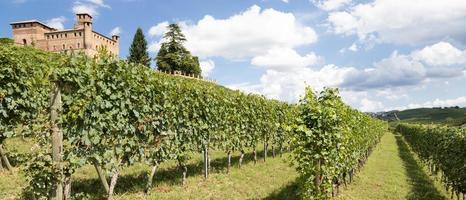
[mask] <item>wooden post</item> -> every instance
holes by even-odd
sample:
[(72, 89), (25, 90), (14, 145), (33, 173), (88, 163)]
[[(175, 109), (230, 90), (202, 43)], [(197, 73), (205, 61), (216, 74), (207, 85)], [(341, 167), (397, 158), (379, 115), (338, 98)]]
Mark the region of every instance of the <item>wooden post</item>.
[[(60, 126), (58, 123), (61, 112), (62, 106), (60, 86), (58, 82), (54, 82), (52, 89), (51, 98), (51, 108), (50, 115), (52, 134), (52, 157), (54, 166), (58, 168), (58, 177), (59, 177), (63, 177), (62, 165), (63, 153), (63, 134)], [(61, 178), (55, 183), (54, 190), (52, 194), (52, 200), (63, 200), (63, 182), (62, 178)]]
[(229, 173), (231, 165), (231, 151), (228, 151), (228, 162), (227, 169), (227, 173)]
[(258, 163), (257, 162), (257, 153), (255, 147), (253, 151), (254, 159), (254, 164)]
[(265, 136), (264, 140), (265, 138), (264, 143), (264, 158), (263, 159), (265, 163), (266, 161), (268, 148), (268, 144)]
[(204, 147), (204, 178), (207, 179), (208, 177), (208, 161), (209, 163), (208, 158), (208, 151), (207, 147)]
[(321, 181), (321, 171), (320, 173), (321, 167), (321, 160), (319, 160), (321, 159), (317, 160), (315, 167), (316, 165), (316, 175), (314, 179), (314, 183), (316, 187), (320, 194), (321, 187), (320, 189)]

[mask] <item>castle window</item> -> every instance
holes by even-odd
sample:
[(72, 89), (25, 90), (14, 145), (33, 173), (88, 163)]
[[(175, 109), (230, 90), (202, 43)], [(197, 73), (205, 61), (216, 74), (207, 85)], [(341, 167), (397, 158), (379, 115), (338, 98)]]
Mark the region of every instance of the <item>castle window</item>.
[(50, 39), (50, 37), (51, 36), (47, 35), (47, 39)]
[(65, 49), (66, 48), (64, 43), (63, 45), (63, 49)]
[(74, 36), (77, 37), (77, 33), (75, 31)]
[(65, 32), (65, 38), (67, 38), (67, 34)]
[(26, 39), (23, 39), (23, 45), (27, 45), (27, 43)]
[(82, 32), (79, 32), (79, 36), (82, 36)]
[(77, 43), (77, 47), (80, 48), (80, 43)]
[(51, 38), (54, 39), (54, 35), (51, 35)]

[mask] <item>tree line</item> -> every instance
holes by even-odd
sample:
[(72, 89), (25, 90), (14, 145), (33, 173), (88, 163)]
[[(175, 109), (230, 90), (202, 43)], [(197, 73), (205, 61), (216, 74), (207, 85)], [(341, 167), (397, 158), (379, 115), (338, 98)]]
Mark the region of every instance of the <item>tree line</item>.
[[(184, 44), (187, 40), (180, 27), (178, 24), (170, 24), (167, 28), (168, 31), (164, 34), (163, 41), (156, 57), (155, 58), (157, 69), (161, 71), (168, 72), (178, 71), (195, 76), (201, 76), (201, 70), (198, 57), (192, 56), (189, 50), (184, 47)], [(147, 50), (148, 49), (144, 34), (141, 28), (138, 28), (135, 34), (131, 45), (129, 51), (128, 61), (150, 67), (151, 63), (151, 59)]]

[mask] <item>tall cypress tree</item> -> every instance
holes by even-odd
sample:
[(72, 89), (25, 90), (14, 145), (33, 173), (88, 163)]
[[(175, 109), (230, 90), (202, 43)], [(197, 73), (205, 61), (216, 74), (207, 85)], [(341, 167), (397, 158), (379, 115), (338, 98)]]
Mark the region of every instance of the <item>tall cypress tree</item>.
[(133, 41), (130, 47), (128, 61), (130, 62), (137, 63), (150, 67), (150, 64), (151, 60), (147, 51), (147, 42), (145, 38), (144, 34), (141, 28), (138, 28), (134, 36)]
[(181, 71), (190, 74), (196, 75), (201, 75), (201, 70), (199, 62), (198, 57), (192, 56), (191, 54), (183, 45), (186, 39), (180, 28), (177, 24), (170, 24), (168, 27), (168, 32), (164, 36), (165, 41), (161, 44), (161, 48), (158, 53), (156, 59), (158, 69), (164, 71)]

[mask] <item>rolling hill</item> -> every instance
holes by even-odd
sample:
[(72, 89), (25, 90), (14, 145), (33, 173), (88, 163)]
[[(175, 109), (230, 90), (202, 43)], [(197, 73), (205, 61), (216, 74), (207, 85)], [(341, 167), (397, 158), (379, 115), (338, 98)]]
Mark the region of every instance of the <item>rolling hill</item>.
[(421, 123), (428, 124), (432, 123), (437, 124), (444, 124), (456, 126), (466, 125), (466, 108), (452, 107), (446, 108), (424, 108), (410, 109), (401, 111), (397, 111), (399, 110), (377, 113), (377, 117), (389, 121), (395, 121), (399, 119), (401, 121), (406, 122)]

